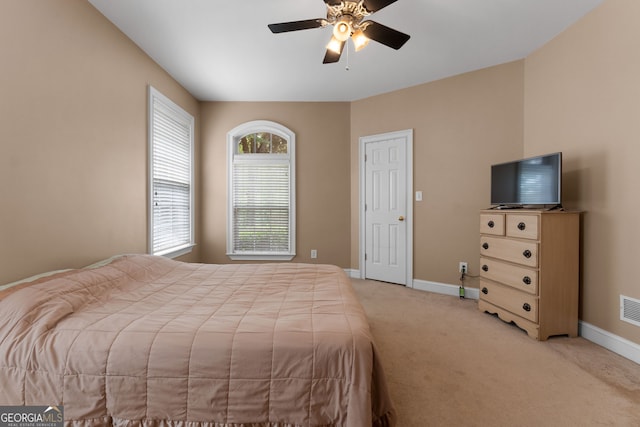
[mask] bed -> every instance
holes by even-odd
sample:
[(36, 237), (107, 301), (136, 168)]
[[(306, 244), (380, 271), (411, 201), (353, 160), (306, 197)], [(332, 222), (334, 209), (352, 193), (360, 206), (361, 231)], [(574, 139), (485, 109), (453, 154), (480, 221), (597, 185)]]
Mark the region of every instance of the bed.
[(122, 255), (87, 268), (63, 271), (0, 289), (0, 405), (64, 405), (65, 425), (90, 426), (172, 426), (249, 427), (346, 426), (351, 427), (394, 426), (395, 416), (366, 316), (345, 273), (336, 266), (297, 263), (216, 265), (186, 263), (149, 255)]

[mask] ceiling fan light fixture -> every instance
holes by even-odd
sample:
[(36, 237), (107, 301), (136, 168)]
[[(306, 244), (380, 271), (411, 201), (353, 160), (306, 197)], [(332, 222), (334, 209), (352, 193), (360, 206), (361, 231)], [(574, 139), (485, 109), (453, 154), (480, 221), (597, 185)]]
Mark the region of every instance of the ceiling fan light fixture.
[(333, 36), (330, 41), (326, 48), (337, 54), (340, 54), (342, 50), (342, 42), (339, 40), (334, 36)]
[(333, 32), (333, 36), (338, 40), (342, 42), (346, 41), (350, 37), (352, 32), (352, 28), (351, 24), (346, 16), (339, 21), (334, 24)]
[(360, 29), (359, 29), (354, 32), (352, 36), (352, 40), (354, 44), (356, 52), (361, 50), (362, 49), (367, 46), (370, 40), (369, 38), (365, 36), (364, 32)]

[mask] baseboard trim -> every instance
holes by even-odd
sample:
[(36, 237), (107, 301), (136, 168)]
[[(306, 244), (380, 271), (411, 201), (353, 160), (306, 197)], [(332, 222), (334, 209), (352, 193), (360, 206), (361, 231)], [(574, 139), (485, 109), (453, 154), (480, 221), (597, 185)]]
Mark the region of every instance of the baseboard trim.
[[(441, 294), (453, 296), (459, 296), (459, 286), (450, 284), (414, 279), (412, 288), (419, 290)], [(479, 290), (476, 288), (470, 288), (466, 287), (465, 290), (465, 298), (470, 299), (479, 299)]]
[(579, 321), (579, 335), (588, 340), (595, 343), (636, 363), (640, 364), (640, 345), (630, 341), (583, 321)]
[[(413, 279), (411, 283), (406, 286), (408, 287), (429, 292), (453, 296), (459, 296), (459, 286), (455, 285), (430, 281), (426, 281), (417, 279)], [(470, 299), (479, 299), (479, 290), (476, 288), (467, 288), (465, 290), (465, 298)], [(352, 269), (344, 269), (350, 278), (360, 278), (360, 271)]]
[(359, 270), (349, 269), (344, 269), (344, 270), (350, 278), (354, 278), (359, 279), (360, 277), (360, 272)]

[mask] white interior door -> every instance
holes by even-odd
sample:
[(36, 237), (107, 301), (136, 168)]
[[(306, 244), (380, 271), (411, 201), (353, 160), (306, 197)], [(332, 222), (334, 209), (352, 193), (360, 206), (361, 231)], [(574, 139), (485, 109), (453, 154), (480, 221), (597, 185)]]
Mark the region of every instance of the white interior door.
[(411, 133), (405, 132), (387, 134), (363, 138), (364, 152), (364, 257), (364, 278), (406, 285), (411, 278), (410, 240), (412, 198), (411, 198), (408, 148), (411, 142)]

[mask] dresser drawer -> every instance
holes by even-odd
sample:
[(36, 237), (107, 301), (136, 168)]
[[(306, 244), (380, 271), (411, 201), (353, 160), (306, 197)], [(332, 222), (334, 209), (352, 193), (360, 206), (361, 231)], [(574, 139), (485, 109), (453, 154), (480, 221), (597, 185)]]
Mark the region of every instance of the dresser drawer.
[(486, 236), (481, 236), (480, 243), (481, 247), (480, 252), (481, 256), (486, 256), (500, 259), (520, 264), (531, 267), (538, 267), (538, 244), (534, 242), (525, 241)]
[(481, 258), (480, 261), (481, 270), (480, 274), (482, 278), (490, 279), (526, 292), (534, 295), (538, 295), (538, 274), (537, 270), (518, 266), (487, 258)]
[(485, 234), (498, 235), (503, 236), (505, 233), (505, 214), (480, 214), (480, 233)]
[(506, 234), (508, 237), (512, 237), (537, 240), (539, 237), (539, 217), (536, 215), (508, 214), (506, 217)]
[(480, 298), (504, 309), (521, 317), (536, 323), (538, 322), (538, 301), (537, 297), (527, 293), (521, 292), (512, 288), (491, 282), (485, 281), (481, 279), (480, 284), (481, 291)]

